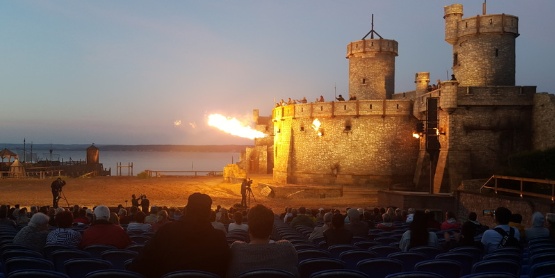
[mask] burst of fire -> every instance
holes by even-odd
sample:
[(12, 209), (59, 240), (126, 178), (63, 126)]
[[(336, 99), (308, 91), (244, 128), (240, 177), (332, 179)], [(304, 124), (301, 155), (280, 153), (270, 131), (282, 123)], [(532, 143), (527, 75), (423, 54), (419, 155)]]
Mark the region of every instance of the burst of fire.
[(312, 124), (312, 128), (316, 131), (318, 131), (319, 127), (320, 129), (321, 123), (318, 119), (315, 119)]
[(262, 138), (267, 135), (262, 132), (258, 131), (254, 129), (249, 126), (242, 123), (235, 118), (228, 118), (222, 115), (218, 114), (212, 114), (208, 116), (208, 125), (215, 127), (225, 132), (235, 136), (252, 139), (258, 138)]

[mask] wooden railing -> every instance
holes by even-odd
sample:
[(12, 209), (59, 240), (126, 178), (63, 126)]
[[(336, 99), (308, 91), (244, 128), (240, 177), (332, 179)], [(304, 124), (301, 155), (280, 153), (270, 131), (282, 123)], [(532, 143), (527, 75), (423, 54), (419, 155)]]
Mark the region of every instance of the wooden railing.
[[(517, 194), (522, 198), (526, 196), (552, 200), (550, 201), (555, 202), (555, 180), (539, 179), (527, 178), (507, 176), (494, 175), (483, 185), (480, 189), (480, 193), (484, 189), (492, 189), (495, 193), (502, 192), (508, 193)], [(541, 193), (533, 192), (529, 189), (533, 186), (538, 184), (545, 184), (550, 186), (551, 192), (550, 194), (546, 193)], [(514, 181), (519, 182), (519, 190), (499, 186), (499, 180)]]
[(174, 176), (190, 176), (194, 177), (201, 176), (223, 176), (223, 171), (205, 171), (207, 170), (199, 171), (194, 170), (186, 171), (175, 171), (155, 170), (145, 170), (145, 171), (149, 177), (153, 177)]

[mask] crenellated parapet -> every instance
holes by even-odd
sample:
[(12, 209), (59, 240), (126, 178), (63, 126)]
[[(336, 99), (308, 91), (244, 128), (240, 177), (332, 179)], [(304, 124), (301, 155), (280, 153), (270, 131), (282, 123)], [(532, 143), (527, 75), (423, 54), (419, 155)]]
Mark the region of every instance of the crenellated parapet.
[(457, 108), (461, 107), (476, 106), (484, 107), (523, 106), (532, 106), (534, 97), (536, 93), (536, 86), (478, 86), (474, 87), (470, 86), (459, 86), (458, 81), (445, 81), (441, 83), (440, 89), (435, 90), (419, 96), (415, 100), (415, 107), (419, 108), (419, 112), (426, 112), (426, 98), (433, 97), (439, 98), (439, 108), (451, 114)]
[(352, 42), (348, 44), (347, 49), (347, 53), (346, 58), (357, 57), (361, 57), (363, 58), (368, 57), (372, 57), (376, 55), (376, 53), (382, 53), (386, 52), (394, 56), (398, 56), (398, 42), (394, 40), (384, 39), (366, 39)]
[(273, 109), (272, 116), (273, 121), (279, 121), (288, 118), (303, 118), (318, 117), (331, 118), (339, 116), (349, 116), (353, 117), (366, 116), (380, 116), (384, 117), (391, 116), (406, 116), (412, 114), (412, 101), (408, 100), (359, 100), (355, 101), (321, 102), (302, 104), (296, 104), (277, 107)]

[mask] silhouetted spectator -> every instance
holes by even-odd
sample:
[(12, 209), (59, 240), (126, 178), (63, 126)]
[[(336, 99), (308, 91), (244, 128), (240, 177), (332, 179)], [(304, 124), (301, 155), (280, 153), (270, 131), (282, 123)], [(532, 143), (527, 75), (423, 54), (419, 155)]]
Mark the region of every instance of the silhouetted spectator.
[(353, 236), (365, 237), (368, 236), (369, 227), (367, 223), (360, 220), (360, 212), (356, 209), (352, 208), (347, 211), (347, 214), (349, 218), (349, 223), (345, 224), (345, 228), (353, 233)]
[(247, 271), (264, 268), (277, 269), (289, 272), (298, 277), (297, 262), (297, 253), (293, 245), (288, 240), (282, 240), (274, 242), (269, 239), (273, 229), (274, 217), (272, 210), (262, 205), (258, 204), (248, 211), (250, 243), (235, 241), (231, 246), (231, 260), (226, 278), (234, 278)]
[(94, 210), (95, 221), (83, 232), (82, 239), (79, 247), (84, 248), (91, 245), (110, 245), (122, 249), (131, 244), (132, 242), (127, 233), (121, 226), (109, 222), (110, 212), (109, 208), (103, 205), (99, 205)]
[(30, 220), (28, 224), (19, 231), (13, 239), (13, 243), (22, 245), (30, 249), (40, 252), (42, 251), (45, 245), (48, 234), (48, 227), (49, 217), (42, 213), (36, 213)]
[(525, 230), (526, 238), (527, 241), (538, 238), (548, 238), (550, 233), (549, 234), (549, 229), (545, 227), (545, 219), (543, 215), (539, 212), (534, 212), (532, 216), (532, 227), (529, 228)]
[(74, 248), (78, 247), (80, 243), (82, 238), (81, 233), (71, 228), (73, 223), (73, 214), (69, 211), (62, 211), (56, 214), (55, 219), (57, 228), (49, 232), (47, 237), (46, 244), (51, 245), (62, 245)]
[(403, 234), (399, 243), (399, 248), (403, 251), (407, 251), (414, 247), (423, 246), (439, 247), (438, 239), (435, 233), (428, 231), (427, 224), (427, 218), (424, 212), (416, 211), (414, 215), (413, 221), (411, 222), (409, 230), (404, 233)]
[(345, 230), (344, 216), (338, 213), (332, 216), (332, 224), (331, 228), (327, 230), (323, 233), (325, 241), (328, 247), (333, 245), (340, 244), (351, 244), (353, 236), (352, 232), (346, 229)]
[(161, 277), (166, 273), (181, 270), (200, 270), (215, 273), (224, 278), (229, 262), (230, 252), (225, 235), (222, 231), (214, 229), (209, 220), (211, 210), (212, 200), (207, 194), (194, 193), (189, 196), (184, 216), (179, 220), (162, 225), (130, 265), (130, 270), (141, 273), (146, 277)]

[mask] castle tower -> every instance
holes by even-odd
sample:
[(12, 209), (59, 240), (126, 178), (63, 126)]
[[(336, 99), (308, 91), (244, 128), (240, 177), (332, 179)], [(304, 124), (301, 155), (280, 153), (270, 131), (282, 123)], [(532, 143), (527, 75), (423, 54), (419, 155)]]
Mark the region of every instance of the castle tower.
[(462, 19), (463, 13), (463, 7), (460, 3), (444, 7), (445, 31), (445, 40), (453, 46), (453, 72), (460, 86), (515, 86), (515, 40), (518, 35), (518, 17), (504, 14), (495, 14), (489, 15), (485, 14), (485, 5), (483, 15)]
[[(398, 54), (398, 43), (394, 40), (384, 39), (374, 31), (372, 22), (372, 28), (370, 32), (360, 40), (349, 43), (347, 47), (347, 53), (346, 58), (349, 59), (349, 93), (350, 97), (356, 96), (358, 100), (367, 100), (390, 99), (394, 92), (395, 70), (395, 58)], [(374, 40), (374, 33), (380, 38)], [(366, 39), (367, 35), (371, 35), (370, 39)]]
[(413, 114), (416, 118), (420, 118), (420, 113), (421, 109), (425, 109), (426, 106), (423, 101), (422, 96), (427, 93), (428, 93), (428, 87), (430, 80), (430, 73), (428, 72), (418, 72), (415, 76), (415, 81), (416, 88), (415, 93), (416, 91), (416, 97), (413, 108)]

